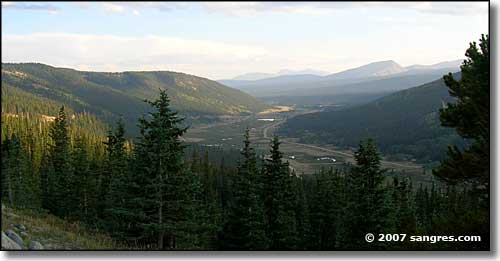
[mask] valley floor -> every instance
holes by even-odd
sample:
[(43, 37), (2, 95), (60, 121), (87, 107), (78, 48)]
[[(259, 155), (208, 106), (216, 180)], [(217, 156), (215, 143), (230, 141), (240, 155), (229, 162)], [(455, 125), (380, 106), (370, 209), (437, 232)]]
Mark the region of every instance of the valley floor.
[[(268, 146), (275, 130), (289, 118), (301, 114), (313, 113), (317, 111), (295, 111), (291, 108), (287, 106), (286, 110), (282, 110), (275, 112), (269, 112), (264, 115), (256, 115), (234, 118), (214, 124), (196, 127), (189, 129), (186, 135), (186, 141), (200, 144), (204, 146), (228, 148), (238, 148), (242, 145), (244, 129), (249, 127), (252, 141), (257, 150), (265, 152), (269, 150)], [(347, 163), (354, 163), (354, 151), (340, 149), (332, 146), (300, 143), (294, 139), (286, 138), (281, 139), (282, 144), (281, 148), (285, 154), (286, 159), (297, 173), (313, 173), (323, 168), (327, 168)], [(421, 165), (407, 161), (392, 161), (382, 160), (382, 167), (388, 169), (405, 172), (407, 174), (422, 174), (423, 170)], [(270, 121), (263, 121), (264, 118)], [(334, 163), (331, 159), (335, 159)]]

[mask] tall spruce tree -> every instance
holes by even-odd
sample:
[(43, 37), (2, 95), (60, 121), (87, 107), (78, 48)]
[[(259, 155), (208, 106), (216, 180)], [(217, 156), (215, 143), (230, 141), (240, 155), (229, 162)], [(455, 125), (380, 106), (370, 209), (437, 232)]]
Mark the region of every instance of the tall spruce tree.
[(269, 242), (265, 232), (265, 219), (264, 208), (262, 198), (263, 181), (257, 166), (255, 151), (250, 145), (250, 139), (249, 130), (247, 129), (244, 136), (244, 147), (241, 152), (243, 159), (238, 166), (238, 170), (236, 174), (233, 178), (232, 191), (232, 199), (229, 203), (224, 225), (219, 237), (222, 249), (231, 250), (264, 250), (268, 248)]
[(125, 241), (128, 237), (127, 230), (131, 221), (135, 217), (129, 210), (129, 206), (131, 205), (129, 191), (130, 186), (129, 179), (128, 162), (129, 160), (126, 149), (126, 144), (124, 124), (121, 117), (116, 124), (115, 131), (108, 136), (108, 142), (106, 142), (108, 157), (107, 162), (109, 170), (109, 188), (105, 200), (106, 211), (108, 218), (106, 221), (108, 228), (115, 237)]
[(48, 190), (44, 201), (51, 212), (59, 216), (67, 216), (75, 205), (70, 205), (71, 194), (73, 189), (70, 184), (70, 181), (73, 180), (73, 175), (70, 162), (70, 143), (68, 131), (68, 126), (64, 106), (62, 106), (59, 111), (58, 115), (52, 123), (50, 129), (49, 136), (51, 140), (48, 150), (49, 154), (48, 164), (50, 164), (47, 175), (42, 176), (48, 180), (42, 181), (42, 184), (46, 184)]
[(72, 166), (74, 177), (74, 179), (69, 181), (69, 185), (72, 189), (72, 193), (69, 196), (68, 200), (74, 207), (70, 214), (70, 218), (86, 221), (91, 220), (89, 215), (91, 206), (90, 205), (90, 191), (93, 185), (91, 182), (91, 173), (89, 167), (89, 161), (87, 149), (84, 142), (84, 138), (80, 136), (76, 138), (72, 154)]
[(140, 153), (137, 160), (141, 166), (139, 175), (145, 180), (146, 186), (141, 196), (143, 197), (146, 219), (143, 225), (146, 233), (146, 237), (150, 236), (151, 243), (155, 243), (157, 249), (175, 249), (182, 244), (181, 240), (187, 221), (185, 212), (188, 208), (189, 203), (190, 175), (185, 175), (183, 156), (184, 146), (179, 138), (185, 133), (186, 129), (179, 126), (183, 120), (170, 107), (170, 102), (165, 90), (161, 90), (159, 98), (154, 101), (146, 101), (152, 106), (153, 111), (149, 113), (149, 118), (140, 118), (139, 123), (141, 135), (136, 145)]
[(342, 227), (342, 233), (339, 242), (339, 246), (344, 249), (369, 249), (380, 248), (376, 241), (371, 243), (365, 242), (365, 233), (371, 233), (375, 235), (383, 231), (386, 220), (386, 213), (384, 206), (385, 189), (382, 185), (384, 177), (383, 176), (384, 170), (382, 170), (380, 164), (381, 158), (375, 143), (370, 139), (361, 141), (358, 149), (355, 153), (356, 164), (347, 175), (347, 184), (349, 193), (347, 196), (347, 200)]
[(30, 167), (31, 163), (28, 159), (26, 153), (21, 145), (21, 141), (17, 135), (12, 135), (12, 137), (4, 141), (2, 145), (2, 200), (12, 206), (25, 207), (33, 207), (33, 201), (32, 192), (37, 189), (33, 187), (32, 174)]
[(264, 167), (264, 200), (266, 219), (266, 234), (270, 241), (270, 249), (279, 250), (287, 250), (295, 248), (297, 241), (297, 232), (295, 212), (296, 196), (295, 189), (292, 178), (290, 174), (288, 163), (283, 162), (283, 153), (279, 150), (280, 142), (276, 135), (271, 142), (270, 158), (266, 159)]

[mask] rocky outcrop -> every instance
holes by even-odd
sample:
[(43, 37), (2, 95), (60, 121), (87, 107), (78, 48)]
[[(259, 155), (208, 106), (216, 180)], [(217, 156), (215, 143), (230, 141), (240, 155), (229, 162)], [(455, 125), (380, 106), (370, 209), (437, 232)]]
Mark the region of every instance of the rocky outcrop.
[(20, 250), (23, 248), (13, 240), (10, 238), (2, 231), (2, 237), (1, 239), (2, 249), (7, 250)]
[(43, 250), (44, 248), (42, 244), (40, 242), (36, 241), (32, 240), (34, 241), (31, 241), (28, 247), (28, 249), (33, 250)]
[(20, 230), (18, 231), (26, 231), (26, 227), (22, 224), (18, 224), (14, 226), (18, 229)]
[(15, 232), (12, 230), (9, 229), (5, 231), (5, 234), (11, 239), (19, 245), (22, 246), (24, 245), (23, 239)]

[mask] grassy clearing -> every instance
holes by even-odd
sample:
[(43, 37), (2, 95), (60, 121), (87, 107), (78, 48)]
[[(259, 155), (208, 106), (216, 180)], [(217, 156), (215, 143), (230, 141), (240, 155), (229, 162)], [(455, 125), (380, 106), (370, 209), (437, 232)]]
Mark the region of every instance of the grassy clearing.
[(292, 111), (293, 109), (292, 107), (288, 106), (276, 106), (273, 108), (267, 109), (263, 111), (258, 113), (260, 115), (264, 115), (274, 113), (278, 113)]
[[(27, 247), (32, 240), (38, 241), (43, 245), (45, 249), (87, 250), (116, 249), (125, 248), (100, 231), (89, 230), (78, 223), (68, 222), (49, 214), (40, 213), (32, 210), (27, 210), (13, 209), (8, 207), (2, 211), (2, 232), (17, 224), (23, 224), (26, 228), (27, 235), (22, 236), (24, 243), (23, 249), (27, 249)], [(18, 230), (16, 233), (20, 234)]]

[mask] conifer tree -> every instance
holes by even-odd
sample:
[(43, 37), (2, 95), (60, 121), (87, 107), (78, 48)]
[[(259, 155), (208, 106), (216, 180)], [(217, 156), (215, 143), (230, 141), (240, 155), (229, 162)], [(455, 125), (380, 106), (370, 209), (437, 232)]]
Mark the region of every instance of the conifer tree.
[(268, 248), (269, 243), (265, 231), (265, 217), (261, 194), (263, 182), (257, 166), (256, 156), (254, 150), (250, 145), (250, 139), (249, 130), (247, 129), (244, 136), (244, 147), (242, 150), (243, 160), (238, 166), (237, 174), (233, 176), (232, 193), (232, 200), (229, 202), (228, 211), (223, 229), (219, 237), (222, 244), (221, 248), (228, 250), (264, 250)]
[(472, 193), (478, 195), (476, 205), (481, 207), (466, 214), (475, 218), (466, 222), (476, 224), (476, 228), (470, 228), (466, 233), (473, 231), (486, 239), (481, 242), (483, 249), (489, 249), (489, 219), (490, 201), (489, 197), (490, 191), (490, 52), (489, 35), (482, 35), (478, 46), (475, 42), (471, 43), (465, 54), (467, 58), (461, 66), (461, 78), (458, 82), (451, 74), (445, 75), (444, 79), (451, 96), (456, 98), (455, 102), (447, 104), (446, 108), (440, 110), (440, 119), (443, 126), (455, 128), (458, 134), (465, 139), (469, 140), (471, 144), (464, 149), (460, 149), (455, 146), (448, 146), (448, 158), (441, 162), (439, 166), (433, 170), (433, 174), (450, 185), (459, 185), (472, 188)]
[(154, 110), (149, 113), (149, 118), (140, 118), (139, 123), (141, 135), (136, 145), (140, 152), (137, 156), (141, 166), (140, 173), (135, 173), (145, 179), (146, 185), (142, 194), (145, 207), (146, 222), (143, 226), (158, 249), (175, 249), (178, 245), (178, 241), (182, 236), (181, 230), (185, 229), (186, 216), (185, 212), (189, 203), (189, 176), (185, 174), (183, 158), (184, 146), (179, 139), (187, 129), (180, 127), (182, 120), (170, 107), (170, 102), (166, 91), (160, 90), (160, 96), (157, 100), (148, 102)]
[(31, 168), (29, 167), (31, 165), (24, 150), (21, 145), (21, 141), (18, 136), (14, 134), (11, 138), (4, 141), (2, 145), (2, 200), (5, 200), (10, 206), (27, 207), (33, 207), (33, 197), (32, 193), (37, 189), (33, 187)]
[(72, 188), (69, 181), (73, 180), (73, 175), (70, 162), (70, 155), (68, 127), (64, 106), (62, 106), (59, 111), (58, 115), (51, 125), (49, 135), (51, 142), (49, 145), (49, 164), (52, 165), (48, 168), (49, 172), (45, 176), (48, 180), (41, 182), (47, 184), (48, 192), (46, 202), (51, 202), (48, 205), (50, 211), (59, 216), (63, 217), (68, 215), (73, 205), (70, 205), (69, 199), (71, 198)]
[(383, 231), (386, 220), (386, 213), (384, 206), (385, 191), (382, 185), (384, 177), (383, 176), (384, 171), (380, 166), (380, 156), (376, 146), (371, 138), (366, 140), (361, 141), (358, 149), (355, 153), (356, 166), (353, 166), (347, 177), (349, 195), (347, 197), (347, 204), (344, 213), (344, 218), (345, 222), (342, 225), (342, 231), (340, 247), (348, 249), (361, 249), (380, 248), (376, 241), (371, 243), (367, 243), (364, 237), (366, 233), (371, 233), (375, 235)]
[(292, 177), (290, 175), (288, 163), (283, 162), (283, 153), (279, 150), (280, 142), (276, 135), (271, 142), (271, 154), (270, 158), (266, 160), (264, 167), (264, 201), (266, 217), (266, 234), (270, 241), (270, 249), (281, 250), (293, 249), (296, 245), (297, 235), (295, 212), (296, 195), (294, 190)]
[(106, 203), (106, 207), (105, 211), (108, 217), (109, 217), (107, 221), (108, 227), (114, 236), (122, 240), (127, 238), (127, 229), (133, 217), (129, 210), (130, 202), (129, 187), (132, 185), (129, 182), (128, 161), (129, 159), (127, 154), (125, 144), (126, 146), (125, 132), (123, 120), (120, 118), (117, 123), (114, 132), (108, 135), (107, 149), (108, 153), (108, 157), (107, 161), (109, 170), (109, 188), (105, 199)]
[(458, 81), (453, 78), (452, 74), (445, 75), (444, 79), (451, 96), (457, 98), (456, 102), (448, 103), (446, 108), (440, 110), (440, 119), (443, 126), (455, 128), (460, 136), (473, 142), (471, 146), (461, 151), (455, 146), (450, 146), (448, 152), (448, 159), (444, 160), (433, 172), (437, 176), (450, 184), (455, 184), (464, 182), (471, 183), (477, 189), (483, 191), (485, 199), (480, 203), (488, 206), (489, 184), (489, 155), (490, 133), (489, 129), (490, 123), (490, 73), (490, 57), (489, 36), (482, 35), (478, 48), (476, 42), (471, 43), (465, 54), (467, 58), (461, 66), (461, 79)]
[(90, 181), (91, 180), (90, 175), (88, 153), (85, 146), (83, 137), (76, 137), (74, 148), (72, 152), (72, 165), (73, 173), (75, 178), (69, 181), (69, 185), (72, 189), (72, 192), (67, 200), (74, 208), (69, 214), (72, 218), (82, 220), (89, 220), (89, 210), (91, 206), (89, 204), (90, 193), (89, 189), (91, 189), (93, 185)]

